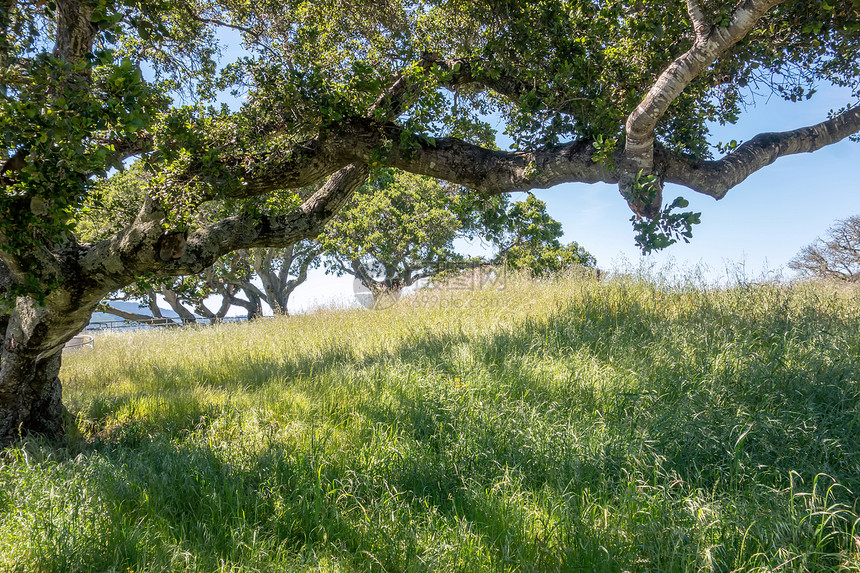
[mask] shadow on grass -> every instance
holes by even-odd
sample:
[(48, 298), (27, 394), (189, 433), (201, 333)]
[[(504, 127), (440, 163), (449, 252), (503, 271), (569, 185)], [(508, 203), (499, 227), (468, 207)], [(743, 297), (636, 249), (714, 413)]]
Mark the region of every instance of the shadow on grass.
[[(164, 366), (151, 376), (194, 381), (195, 385), (247, 392), (299, 389), (308, 401), (308, 419), (335, 411), (338, 426), (348, 423), (344, 412), (358, 413), (367, 444), (352, 444), (353, 452), (304, 440), (290, 447), (274, 442), (243, 452), (241, 441), (203, 444), (209, 425), (228, 412), (185, 395), (184, 417), (131, 421), (106, 442), (88, 445), (84, 454), (99, 462), (101, 497), (107, 505), (119, 564), (152, 563), (152, 546), (194, 560), (200, 569), (252, 559), (298, 559), (309, 546), (320, 554), (360, 569), (421, 570), (448, 567), (477, 571), (486, 562), (537, 570), (649, 568), (684, 569), (701, 564), (705, 529), (690, 503), (726, 505), (721, 551), (747, 558), (792, 543), (817, 547), (813, 521), (792, 522), (791, 476), (810, 484), (822, 472), (849, 489), (836, 489), (830, 502), (856, 508), (860, 479), (860, 433), (858, 339), (835, 329), (833, 335), (811, 327), (811, 309), (781, 313), (731, 312), (705, 305), (671, 316), (639, 301), (629, 299), (622, 304), (570, 304), (543, 321), (528, 320), (512, 330), (476, 337), (431, 334), (413, 338), (392, 350), (356, 357), (347, 345), (332, 347), (310, 358), (242, 361), (226, 380), (210, 381), (208, 372)], [(456, 535), (475, 536), (474, 545), (439, 551)], [(104, 416), (112, 406), (105, 401), (98, 412)], [(611, 512), (620, 531), (611, 531)], [(430, 531), (435, 519), (445, 526)]]

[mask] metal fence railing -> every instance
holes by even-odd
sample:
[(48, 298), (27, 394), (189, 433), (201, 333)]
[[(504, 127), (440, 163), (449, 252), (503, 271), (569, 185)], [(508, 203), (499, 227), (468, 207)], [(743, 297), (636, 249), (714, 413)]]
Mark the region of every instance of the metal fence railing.
[(247, 321), (248, 317), (238, 316), (232, 316), (219, 319), (212, 319), (201, 317), (193, 319), (183, 319), (178, 317), (172, 318), (155, 318), (137, 321), (131, 320), (101, 321), (91, 322), (85, 327), (85, 331), (95, 332), (102, 331), (149, 328), (156, 328), (177, 327), (197, 325), (198, 326), (230, 322), (238, 322)]
[(91, 335), (76, 335), (70, 340), (66, 343), (64, 349), (68, 350), (77, 349), (81, 349), (85, 348), (94, 349), (94, 337)]

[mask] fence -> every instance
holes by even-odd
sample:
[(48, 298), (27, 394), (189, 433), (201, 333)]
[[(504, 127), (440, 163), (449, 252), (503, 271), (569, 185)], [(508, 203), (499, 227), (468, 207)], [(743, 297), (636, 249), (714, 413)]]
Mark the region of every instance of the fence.
[(105, 321), (91, 322), (85, 327), (84, 331), (96, 332), (116, 330), (150, 328), (165, 328), (198, 325), (198, 326), (230, 322), (238, 322), (247, 321), (249, 318), (242, 316), (232, 316), (219, 319), (212, 319), (200, 317), (194, 319), (170, 318), (154, 318), (147, 320), (136, 321), (130, 320)]
[(94, 347), (94, 337), (90, 335), (77, 335), (67, 342), (64, 347), (65, 350), (80, 349), (86, 348), (93, 349)]

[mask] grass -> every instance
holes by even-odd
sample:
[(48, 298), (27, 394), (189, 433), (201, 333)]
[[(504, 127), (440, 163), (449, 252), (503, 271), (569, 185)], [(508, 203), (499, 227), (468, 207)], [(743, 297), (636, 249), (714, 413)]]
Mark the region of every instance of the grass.
[(611, 280), (510, 281), (504, 291), (456, 293), (422, 307), (402, 305), (386, 311), (341, 311), (215, 327), (99, 336), (94, 352), (69, 355), (63, 367), (66, 403), (77, 416), (77, 431), (59, 446), (32, 439), (5, 453), (0, 466), (0, 572), (111, 571), (126, 573), (173, 571), (859, 571), (860, 563), (860, 295), (823, 286), (742, 285), (729, 289), (704, 289), (633, 278)]

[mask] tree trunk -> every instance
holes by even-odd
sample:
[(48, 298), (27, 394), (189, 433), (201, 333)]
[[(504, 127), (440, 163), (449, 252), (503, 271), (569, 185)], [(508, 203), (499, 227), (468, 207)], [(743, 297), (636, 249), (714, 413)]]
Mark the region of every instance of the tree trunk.
[(170, 306), (179, 316), (179, 323), (185, 325), (192, 324), (196, 324), (197, 322), (195, 315), (184, 307), (179, 298), (176, 292), (163, 285), (161, 293), (165, 300)]
[(61, 437), (66, 420), (66, 411), (61, 401), (62, 390), (59, 375), (63, 346), (86, 325), (98, 300), (70, 308), (68, 304), (72, 298), (67, 292), (59, 291), (49, 295), (43, 306), (30, 297), (17, 297), (14, 308), (8, 318), (3, 346), (0, 350), (0, 446), (4, 446), (30, 433), (38, 433), (53, 438)]
[(61, 353), (57, 352), (51, 356), (40, 359), (31, 352), (4, 347), (2, 353), (2, 369), (0, 369), (0, 445), (4, 446), (19, 438), (31, 433), (38, 433), (53, 438), (60, 437), (64, 432), (66, 410), (61, 401), (62, 391), (59, 375)]

